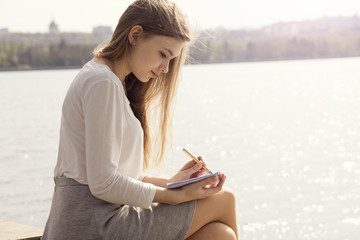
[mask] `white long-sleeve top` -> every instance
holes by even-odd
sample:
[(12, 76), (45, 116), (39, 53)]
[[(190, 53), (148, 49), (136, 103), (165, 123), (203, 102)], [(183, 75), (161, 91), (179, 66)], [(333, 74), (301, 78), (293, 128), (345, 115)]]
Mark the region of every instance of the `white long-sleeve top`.
[(96, 197), (112, 203), (123, 204), (148, 208), (152, 203), (156, 189), (154, 185), (142, 182), (144, 176), (142, 172), (143, 160), (143, 131), (140, 123), (133, 113), (121, 82), (108, 66), (91, 60), (81, 70), (70, 85), (62, 107), (62, 112), (58, 158), (54, 173), (55, 177), (62, 176), (75, 179), (78, 183), (88, 184), (92, 194)]

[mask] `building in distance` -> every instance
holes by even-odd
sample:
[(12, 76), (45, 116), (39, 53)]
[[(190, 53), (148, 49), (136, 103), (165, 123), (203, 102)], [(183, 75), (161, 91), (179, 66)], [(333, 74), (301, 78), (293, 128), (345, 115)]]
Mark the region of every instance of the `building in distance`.
[(57, 35), (61, 32), (59, 30), (58, 23), (57, 25), (53, 19), (49, 26), (49, 34), (53, 35)]
[(97, 26), (93, 28), (93, 30), (92, 34), (94, 38), (99, 40), (101, 41), (105, 41), (110, 39), (112, 35), (112, 30), (110, 26)]

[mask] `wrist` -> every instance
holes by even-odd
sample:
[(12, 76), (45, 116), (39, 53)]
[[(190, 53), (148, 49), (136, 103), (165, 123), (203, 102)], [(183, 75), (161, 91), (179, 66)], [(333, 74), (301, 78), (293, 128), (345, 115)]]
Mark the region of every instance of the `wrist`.
[(154, 184), (154, 185), (159, 187), (166, 188), (167, 183), (169, 183), (169, 179), (161, 177), (157, 177), (148, 175), (144, 177), (142, 181), (145, 182)]
[(153, 202), (164, 203), (172, 205), (174, 205), (178, 204), (182, 202), (181, 197), (182, 195), (180, 190), (171, 190), (164, 188), (158, 187), (156, 190), (156, 191)]

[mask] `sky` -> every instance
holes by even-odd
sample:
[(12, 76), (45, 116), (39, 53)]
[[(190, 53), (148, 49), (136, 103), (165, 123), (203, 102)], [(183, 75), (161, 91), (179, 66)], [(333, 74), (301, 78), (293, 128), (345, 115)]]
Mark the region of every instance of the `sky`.
[[(175, 0), (188, 15), (194, 25), (198, 28), (204, 29), (215, 28), (222, 26), (228, 29), (250, 28), (256, 28), (278, 22), (296, 21), (314, 19), (322, 17), (347, 16), (360, 15), (360, 0)], [(110, 26), (114, 29), (120, 16), (132, 0), (0, 0), (0, 28), (7, 28), (11, 32), (47, 32), (49, 24), (53, 19), (58, 25), (61, 32), (91, 32), (94, 26)]]

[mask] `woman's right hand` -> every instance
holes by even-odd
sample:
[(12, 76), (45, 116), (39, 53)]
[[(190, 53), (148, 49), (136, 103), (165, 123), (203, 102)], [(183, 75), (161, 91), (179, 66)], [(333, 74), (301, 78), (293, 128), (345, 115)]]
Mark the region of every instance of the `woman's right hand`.
[(215, 176), (205, 179), (201, 181), (189, 184), (178, 189), (170, 189), (158, 188), (155, 195), (153, 202), (165, 203), (169, 204), (174, 205), (193, 200), (202, 199), (210, 196), (220, 191), (222, 188), (227, 177), (223, 173), (219, 177)]
[(225, 174), (221, 174), (218, 176), (213, 176), (211, 177), (195, 183), (186, 185), (184, 187), (180, 188), (181, 195), (183, 195), (182, 203), (183, 202), (189, 201), (197, 199), (202, 199), (210, 196), (220, 191), (222, 188), (225, 182), (226, 178)]

